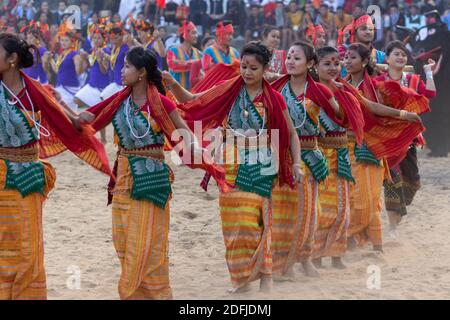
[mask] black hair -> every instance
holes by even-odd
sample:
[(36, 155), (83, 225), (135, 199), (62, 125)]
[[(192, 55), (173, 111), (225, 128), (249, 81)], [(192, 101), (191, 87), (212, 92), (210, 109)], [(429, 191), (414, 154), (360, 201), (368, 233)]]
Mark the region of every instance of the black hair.
[(386, 54), (386, 56), (389, 56), (392, 52), (395, 49), (399, 49), (405, 52), (406, 56), (407, 54), (408, 56), (409, 52), (405, 45), (402, 41), (396, 40), (388, 43), (385, 50)]
[(368, 62), (368, 63), (365, 68), (366, 68), (369, 74), (369, 75), (373, 75), (375, 70), (374, 67), (373, 62), (371, 58), (371, 50), (370, 50), (365, 46), (361, 43), (356, 42), (352, 44), (348, 47), (347, 51), (355, 51), (360, 56), (362, 61), (366, 60), (367, 58)]
[(207, 36), (203, 38), (201, 42), (201, 47), (203, 48), (206, 44), (207, 42), (211, 40), (215, 40), (216, 38), (213, 36)]
[(112, 29), (111, 27), (110, 33), (112, 34), (119, 35), (123, 33), (122, 28), (118, 27), (113, 27)]
[(162, 81), (162, 76), (161, 72), (158, 68), (157, 62), (156, 53), (153, 49), (145, 49), (141, 46), (133, 47), (133, 48), (127, 52), (126, 57), (127, 61), (137, 69), (145, 68), (147, 72), (147, 80), (151, 83), (155, 85), (158, 90), (161, 94), (165, 95), (165, 90)]
[(270, 61), (272, 56), (268, 48), (259, 41), (251, 41), (242, 48), (241, 55), (240, 54), (241, 60), (244, 56), (249, 55), (253, 55), (257, 61), (263, 65), (263, 67), (267, 66), (268, 65)]
[(40, 62), (40, 57), (39, 52), (36, 46), (30, 45), (25, 41), (21, 39), (15, 35), (7, 33), (2, 33), (0, 36), (0, 45), (4, 48), (7, 53), (6, 58), (8, 58), (14, 53), (16, 53), (18, 57), (18, 68), (20, 69), (24, 68), (28, 68), (32, 66), (34, 62), (33, 54), (31, 50), (35, 52), (38, 62)]
[(317, 50), (317, 60), (319, 61), (326, 57), (327, 56), (331, 54), (337, 54), (339, 53), (337, 49), (333, 47), (329, 46), (325, 46)]
[[(301, 47), (305, 55), (307, 63), (311, 61), (313, 61), (315, 66), (318, 62), (317, 55), (315, 49), (310, 43), (303, 41), (295, 41), (291, 46), (291, 47), (296, 46)], [(308, 69), (308, 73), (312, 76), (315, 81), (316, 81), (320, 80), (316, 72), (315, 68)]]
[(310, 43), (303, 41), (295, 41), (291, 46), (291, 47), (296, 46), (301, 47), (305, 55), (307, 62), (314, 61), (315, 65), (317, 62), (317, 57), (316, 52), (314, 48)]
[(267, 38), (272, 31), (279, 31), (279, 28), (275, 26), (271, 25), (267, 25), (269, 26), (265, 26), (265, 27), (262, 34), (263, 34), (263, 38)]

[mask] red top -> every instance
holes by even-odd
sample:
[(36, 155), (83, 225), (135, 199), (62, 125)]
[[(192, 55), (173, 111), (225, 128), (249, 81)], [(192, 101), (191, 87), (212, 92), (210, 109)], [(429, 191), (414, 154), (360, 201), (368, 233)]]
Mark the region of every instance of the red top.
[[(423, 95), (429, 99), (433, 99), (436, 95), (436, 91), (434, 91), (426, 89), (426, 85), (424, 81), (420, 79), (418, 83), (417, 88), (411, 88), (412, 89), (413, 89), (419, 94)], [(381, 75), (374, 78), (377, 81), (385, 81), (392, 80), (387, 73)], [(410, 87), (410, 86), (412, 74), (408, 73), (406, 76), (407, 80), (407, 85), (409, 89)]]

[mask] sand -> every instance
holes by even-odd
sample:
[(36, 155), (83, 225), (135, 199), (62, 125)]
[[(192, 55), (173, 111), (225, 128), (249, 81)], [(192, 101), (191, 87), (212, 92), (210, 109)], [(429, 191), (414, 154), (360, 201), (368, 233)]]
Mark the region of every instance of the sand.
[[(172, 165), (176, 178), (173, 188), (174, 193), (171, 205), (170, 246), (170, 277), (175, 299), (450, 299), (450, 243), (447, 239), (450, 233), (450, 158), (426, 158), (426, 150), (421, 150), (419, 156), (423, 187), (418, 193), (408, 215), (399, 227), (399, 235), (396, 241), (385, 239), (384, 254), (372, 252), (369, 248), (348, 252), (344, 259), (347, 270), (332, 270), (329, 259), (325, 259), (320, 279), (312, 279), (305, 277), (300, 266), (296, 266), (297, 276), (294, 282), (275, 283), (271, 294), (258, 293), (258, 283), (253, 283), (250, 293), (231, 295), (226, 290), (230, 288), (229, 274), (225, 263), (223, 238), (221, 231), (217, 188), (211, 185), (207, 194), (198, 185), (204, 173), (181, 166)], [(111, 220), (111, 207), (106, 207), (106, 186), (108, 178), (90, 168), (70, 153), (66, 152), (50, 160), (56, 169), (58, 177), (56, 187), (45, 204), (44, 215), (45, 263), (46, 267), (49, 299), (118, 299), (117, 285), (120, 271), (120, 265), (112, 243)], [(109, 142), (106, 147), (112, 160), (115, 155), (115, 147)], [(380, 269), (379, 278), (368, 273), (373, 269)], [(387, 229), (387, 216), (383, 211), (383, 230)]]

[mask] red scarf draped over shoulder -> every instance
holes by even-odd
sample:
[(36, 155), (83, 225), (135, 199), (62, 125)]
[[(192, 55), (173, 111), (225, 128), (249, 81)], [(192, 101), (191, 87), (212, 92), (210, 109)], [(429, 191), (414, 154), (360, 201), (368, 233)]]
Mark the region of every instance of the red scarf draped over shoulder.
[(226, 80), (232, 79), (240, 74), (240, 65), (239, 61), (233, 61), (233, 63), (229, 65), (221, 63), (215, 65), (210, 69), (206, 72), (204, 78), (197, 83), (190, 91), (194, 93), (199, 93), (207, 90), (213, 87), (220, 82)]
[(372, 114), (362, 97), (363, 96), (367, 99), (375, 102), (379, 101), (376, 89), (378, 89), (384, 104), (392, 107), (398, 109), (421, 113), (429, 108), (427, 106), (428, 103), (426, 98), (419, 95), (406, 88), (401, 88), (401, 86), (393, 81), (379, 82), (374, 81), (366, 72), (360, 88), (362, 91), (362, 96), (360, 92), (346, 81), (342, 81), (345, 90), (353, 94), (358, 100), (363, 108), (365, 120), (365, 140), (372, 153), (378, 158), (387, 157), (389, 166), (393, 167), (402, 161), (411, 143), (419, 134), (425, 130), (424, 126), (419, 123), (412, 123), (402, 120), (390, 117), (382, 117)]
[[(131, 93), (131, 87), (126, 87), (109, 98), (90, 108), (86, 111), (93, 113), (96, 117), (92, 124), (91, 124), (95, 131), (98, 131), (107, 126), (112, 121), (114, 116), (122, 104), (122, 103)], [(151, 110), (151, 114), (153, 118), (164, 133), (166, 137), (166, 142), (172, 146), (173, 141), (171, 139), (172, 135), (177, 128), (175, 126), (161, 100), (160, 94), (154, 85), (149, 85), (147, 89), (147, 98), (150, 103)], [(228, 190), (229, 187), (225, 179), (225, 172), (221, 167), (211, 163), (208, 158), (208, 161), (204, 161), (200, 164), (187, 163), (186, 165), (191, 168), (198, 168), (204, 170), (213, 176), (222, 190)]]
[(81, 159), (96, 169), (111, 176), (112, 174), (109, 164), (106, 152), (102, 143), (95, 138), (95, 134), (88, 125), (82, 125), (82, 131), (80, 132), (74, 127), (72, 122), (53, 96), (37, 81), (32, 79), (22, 72), (21, 73), (27, 90), (33, 103), (38, 106), (41, 113), (41, 125), (47, 129), (50, 133), (49, 137), (41, 135), (39, 142), (40, 146), (40, 158), (48, 158), (54, 156), (68, 149), (75, 154)]
[[(308, 86), (306, 92), (306, 97), (322, 108), (331, 119), (342, 127), (350, 127), (355, 133), (358, 144), (362, 143), (363, 137), (363, 131), (364, 121), (361, 109), (357, 103), (349, 96), (336, 89), (333, 95), (330, 89), (324, 85), (315, 81), (310, 75), (307, 76)], [(280, 92), (289, 80), (291, 75), (285, 75), (272, 83), (272, 87), (276, 90)], [(343, 110), (344, 117), (342, 119), (337, 117), (333, 108), (329, 101), (334, 96), (339, 104), (339, 105)]]
[[(241, 89), (245, 84), (241, 76), (238, 76), (210, 89), (198, 98), (178, 106), (184, 119), (190, 128), (194, 128), (194, 123), (201, 120), (203, 133), (211, 129), (215, 129), (221, 126), (228, 115)], [(282, 96), (273, 89), (267, 81), (263, 80), (263, 85), (262, 102), (267, 111), (268, 116), (269, 138), (271, 137), (271, 130), (279, 129), (279, 144), (277, 149), (279, 157), (279, 179), (280, 185), (287, 184), (293, 187), (294, 185), (291, 167), (292, 161), (290, 155), (290, 132), (284, 116), (285, 102)], [(210, 143), (205, 141), (203, 143)]]

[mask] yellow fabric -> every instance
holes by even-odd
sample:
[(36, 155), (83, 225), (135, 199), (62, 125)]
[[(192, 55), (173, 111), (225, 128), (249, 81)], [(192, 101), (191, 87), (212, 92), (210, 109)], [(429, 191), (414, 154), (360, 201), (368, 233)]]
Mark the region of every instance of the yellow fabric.
[(23, 198), (18, 191), (4, 189), (7, 170), (5, 161), (0, 159), (0, 299), (47, 299), (46, 278), (44, 264), (43, 231), (42, 224), (42, 207), (46, 196), (54, 186), (56, 176), (54, 170), (49, 163), (44, 162), (44, 170), (46, 182), (44, 194), (33, 193)]
[(349, 144), (352, 167), (352, 172), (356, 182), (350, 186), (350, 224), (348, 232), (348, 237), (353, 237), (359, 247), (366, 244), (368, 240), (374, 245), (382, 245), (381, 201), (381, 195), (383, 186), (383, 182), (385, 170), (384, 166), (378, 166), (355, 161), (354, 150), (354, 143)]
[(233, 288), (238, 288), (243, 286), (252, 281), (259, 279), (263, 275), (272, 275), (272, 259), (270, 247), (270, 239), (271, 235), (270, 224), (271, 207), (268, 199), (253, 193), (238, 191), (233, 191), (226, 193), (221, 193), (219, 199), (222, 227), (226, 251), (225, 255)]
[(130, 198), (130, 192), (132, 184), (132, 176), (127, 158), (119, 155), (118, 164), (117, 181), (112, 204), (113, 242), (121, 264), (121, 274), (119, 282), (119, 295), (121, 299), (172, 299), (172, 294), (169, 279), (168, 237), (170, 218), (169, 203), (164, 210), (147, 201), (138, 201)]

